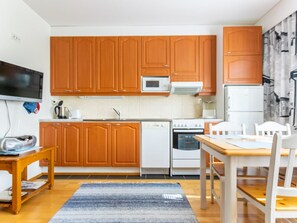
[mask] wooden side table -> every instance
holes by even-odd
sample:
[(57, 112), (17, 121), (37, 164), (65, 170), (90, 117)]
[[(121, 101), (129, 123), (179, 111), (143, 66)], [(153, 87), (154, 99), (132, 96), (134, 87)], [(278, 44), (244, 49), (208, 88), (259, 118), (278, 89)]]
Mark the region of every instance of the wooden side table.
[[(9, 207), (14, 214), (18, 214), (21, 208), (21, 204), (48, 187), (50, 190), (54, 185), (54, 147), (49, 147), (45, 148), (41, 148), (21, 154), (18, 156), (0, 156), (0, 170), (5, 170), (12, 174), (12, 202), (0, 202), (0, 207)], [(27, 180), (27, 166), (33, 162), (47, 158), (48, 162), (48, 181), (44, 185), (39, 188), (35, 190), (25, 191), (29, 193), (21, 197), (21, 180)]]

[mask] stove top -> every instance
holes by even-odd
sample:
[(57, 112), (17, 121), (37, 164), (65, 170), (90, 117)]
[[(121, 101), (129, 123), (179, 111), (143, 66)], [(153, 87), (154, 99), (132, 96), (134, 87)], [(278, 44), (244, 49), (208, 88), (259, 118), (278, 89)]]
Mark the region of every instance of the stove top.
[(186, 128), (197, 129), (204, 129), (204, 119), (173, 119), (172, 121), (172, 125), (174, 129)]

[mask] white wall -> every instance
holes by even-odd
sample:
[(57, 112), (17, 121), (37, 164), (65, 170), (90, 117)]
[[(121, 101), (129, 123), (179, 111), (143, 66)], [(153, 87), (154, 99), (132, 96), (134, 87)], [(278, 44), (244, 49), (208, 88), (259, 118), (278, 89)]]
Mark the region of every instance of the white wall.
[[(40, 117), (49, 115), (49, 105), (48, 101), (49, 95), (49, 41), (50, 29), (49, 25), (34, 12), (21, 0), (0, 0), (0, 28), (1, 32), (0, 37), (0, 60), (26, 67), (43, 72), (44, 74), (44, 101), (41, 105), (41, 111), (38, 115), (28, 114), (22, 106), (22, 102), (8, 102), (12, 125), (11, 130), (7, 136), (27, 134), (32, 134), (38, 136), (38, 120)], [(8, 122), (6, 109), (3, 101), (0, 100), (0, 138), (3, 137), (8, 127)], [(6, 171), (0, 171), (0, 176), (1, 182), (0, 187), (0, 191), (11, 184), (11, 177)], [(29, 167), (29, 177), (35, 176), (36, 174), (40, 173), (40, 169), (36, 162)], [(13, 34), (17, 35), (20, 40), (15, 41), (12, 37)]]
[(276, 25), (291, 14), (296, 11), (297, 11), (297, 1), (295, 0), (281, 0), (278, 4), (274, 6), (271, 10), (258, 21), (255, 25), (258, 25), (263, 27), (263, 33), (264, 33)]
[[(93, 99), (83, 100), (77, 98), (61, 97), (64, 101), (66, 106), (69, 106), (71, 109), (76, 108), (82, 109), (84, 117), (102, 117), (106, 118), (115, 116), (114, 115), (111, 107), (116, 107), (123, 111), (123, 115), (127, 117), (142, 117), (146, 118), (150, 117), (157, 118), (192, 118), (201, 116), (201, 111), (197, 105), (199, 99), (194, 97), (186, 96), (178, 96), (165, 97), (126, 97), (120, 100), (97, 100)], [(217, 35), (217, 98), (218, 117), (223, 118), (222, 85), (222, 30), (222, 26), (144, 26), (114, 27), (110, 27), (52, 27), (51, 32), (51, 36), (130, 36), (134, 35), (138, 36), (159, 35)], [(210, 100), (204, 97), (201, 99)]]

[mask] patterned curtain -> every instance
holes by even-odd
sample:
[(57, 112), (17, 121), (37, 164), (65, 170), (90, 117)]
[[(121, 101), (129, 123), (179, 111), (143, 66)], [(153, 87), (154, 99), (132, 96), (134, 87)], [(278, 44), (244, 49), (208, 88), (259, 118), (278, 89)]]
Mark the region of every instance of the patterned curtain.
[(282, 124), (289, 123), (297, 130), (297, 109), (296, 111), (297, 104), (296, 100), (297, 94), (297, 66), (296, 23), (296, 12), (287, 18), (263, 35), (263, 45), (264, 49), (263, 62), (263, 73), (264, 95), (264, 121), (275, 121)]

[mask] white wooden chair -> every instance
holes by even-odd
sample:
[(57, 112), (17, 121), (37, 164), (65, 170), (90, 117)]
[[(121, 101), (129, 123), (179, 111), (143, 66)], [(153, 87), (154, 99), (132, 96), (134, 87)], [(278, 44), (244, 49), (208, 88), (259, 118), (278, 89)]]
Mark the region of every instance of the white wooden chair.
[[(224, 200), (222, 191), (224, 191), (224, 164), (221, 162), (215, 162), (213, 156), (210, 156), (210, 175), (211, 195), (211, 201), (213, 204), (215, 198), (219, 205), (223, 204), (223, 200)], [(246, 131), (245, 124), (237, 124), (230, 122), (221, 122), (215, 125), (210, 124), (209, 127), (210, 131), (210, 135), (245, 135)], [(215, 174), (219, 177), (220, 181), (220, 195), (219, 197), (214, 189), (214, 174)]]
[[(291, 134), (291, 129), (289, 124), (283, 125), (276, 122), (270, 121), (268, 121), (261, 124), (255, 124), (255, 131), (256, 135), (261, 136), (272, 136), (276, 133), (278, 133), (282, 135), (290, 136)], [(280, 171), (280, 177), (283, 177), (285, 172), (286, 172), (285, 168), (281, 168)], [(268, 168), (263, 168), (267, 171)], [(297, 168), (294, 172), (296, 173), (297, 172)]]
[[(274, 223), (277, 218), (297, 218), (297, 190), (296, 185), (292, 186), (291, 182), (293, 173), (294, 164), (297, 146), (297, 134), (282, 139), (280, 133), (275, 133), (273, 137), (273, 142), (272, 146), (271, 157), (267, 181), (259, 180), (238, 180), (238, 192), (246, 199), (262, 211), (265, 215), (265, 223)], [(289, 149), (289, 154), (286, 168), (285, 181), (279, 181), (279, 172), (281, 160), (281, 148), (285, 148)]]
[(271, 136), (273, 136), (276, 132), (281, 134), (284, 135), (291, 135), (291, 129), (289, 124), (283, 125), (276, 122), (270, 121), (268, 121), (261, 124), (255, 124), (255, 131), (256, 135)]

